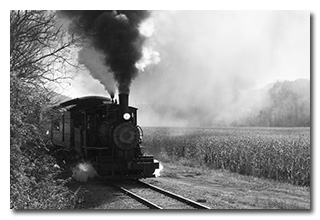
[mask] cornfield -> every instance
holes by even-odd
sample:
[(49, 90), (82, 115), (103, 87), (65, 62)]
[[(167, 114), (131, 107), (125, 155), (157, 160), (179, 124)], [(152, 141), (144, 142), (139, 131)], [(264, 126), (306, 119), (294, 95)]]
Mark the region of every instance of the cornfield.
[(287, 182), (297, 185), (306, 186), (310, 185), (311, 160), (310, 155), (310, 128), (144, 128), (144, 144), (147, 148), (149, 153), (154, 154), (160, 160), (173, 160), (171, 161), (183, 160), (188, 161), (189, 165), (197, 165), (206, 166), (215, 169), (224, 169), (246, 175), (252, 175), (258, 177), (270, 178), (278, 181)]

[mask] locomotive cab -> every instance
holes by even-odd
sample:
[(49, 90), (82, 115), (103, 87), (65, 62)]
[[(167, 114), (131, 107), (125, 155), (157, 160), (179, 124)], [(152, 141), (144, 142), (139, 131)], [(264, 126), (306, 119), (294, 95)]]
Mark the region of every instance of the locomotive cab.
[[(54, 144), (74, 151), (83, 158), (92, 162), (101, 176), (113, 178), (117, 177), (140, 178), (153, 177), (154, 170), (158, 168), (159, 164), (154, 161), (153, 156), (146, 156), (142, 154), (140, 145), (142, 141), (142, 130), (137, 124), (137, 109), (128, 105), (128, 94), (119, 94), (119, 105), (108, 98), (95, 96), (79, 98), (60, 104), (59, 108), (61, 112), (61, 116), (60, 120), (54, 120), (52, 124), (52, 140)], [(58, 129), (55, 129), (58, 123), (59, 123)]]

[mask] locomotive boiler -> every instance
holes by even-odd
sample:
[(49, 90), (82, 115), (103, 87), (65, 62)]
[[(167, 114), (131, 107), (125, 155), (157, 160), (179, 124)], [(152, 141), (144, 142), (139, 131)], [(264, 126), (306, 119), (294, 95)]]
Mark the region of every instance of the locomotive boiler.
[(63, 148), (71, 154), (75, 154), (84, 159), (92, 162), (99, 175), (108, 178), (141, 178), (154, 177), (154, 171), (159, 167), (159, 163), (155, 161), (152, 155), (144, 155), (141, 148), (143, 133), (142, 128), (137, 125), (137, 108), (129, 106), (129, 98), (128, 94), (119, 94), (119, 104), (111, 98), (96, 96), (89, 96), (70, 100), (62, 103), (56, 107), (58, 114), (52, 121), (52, 125), (51, 136), (53, 144)]

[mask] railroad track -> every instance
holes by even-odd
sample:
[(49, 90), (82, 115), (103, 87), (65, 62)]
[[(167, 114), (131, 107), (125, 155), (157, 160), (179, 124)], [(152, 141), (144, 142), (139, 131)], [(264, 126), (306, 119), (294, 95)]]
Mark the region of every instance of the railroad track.
[(126, 180), (128, 181), (116, 182), (108, 182), (108, 185), (126, 194), (151, 209), (210, 209), (210, 208), (199, 203), (186, 198), (158, 187), (141, 181), (135, 180)]

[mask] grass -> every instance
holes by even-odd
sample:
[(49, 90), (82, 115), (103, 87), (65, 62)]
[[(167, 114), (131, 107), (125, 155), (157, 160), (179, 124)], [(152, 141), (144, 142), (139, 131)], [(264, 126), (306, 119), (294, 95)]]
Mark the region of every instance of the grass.
[(204, 204), (214, 209), (262, 209), (266, 210), (275, 209), (305, 210), (311, 208), (310, 199), (310, 187), (300, 186), (268, 179), (245, 175), (243, 175), (225, 170), (215, 170), (204, 166), (200, 167), (192, 167), (184, 165), (181, 161), (175, 161), (173, 162), (161, 162), (164, 168), (159, 178), (143, 180), (178, 194), (194, 200), (200, 199), (205, 200)]
[(144, 128), (144, 144), (147, 148), (149, 153), (153, 154), (161, 161), (180, 161), (183, 165), (194, 166), (204, 166), (213, 169), (218, 169), (227, 170), (241, 174), (267, 178), (282, 182), (286, 182), (297, 185), (306, 186), (310, 186), (311, 155), (310, 157), (310, 128)]

